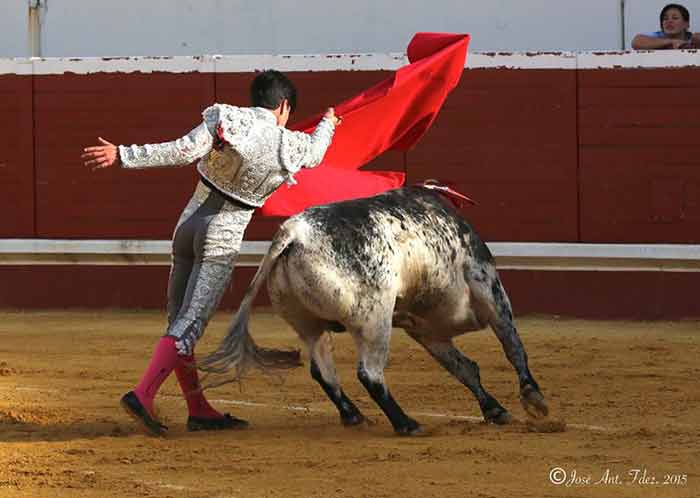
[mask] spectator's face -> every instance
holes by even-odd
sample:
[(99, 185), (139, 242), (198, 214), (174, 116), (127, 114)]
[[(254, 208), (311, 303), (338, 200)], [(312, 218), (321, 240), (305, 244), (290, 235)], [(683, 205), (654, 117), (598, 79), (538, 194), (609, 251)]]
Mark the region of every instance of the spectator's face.
[(666, 35), (672, 36), (684, 33), (689, 28), (689, 23), (684, 20), (681, 13), (678, 9), (671, 8), (665, 12), (662, 22), (663, 30)]

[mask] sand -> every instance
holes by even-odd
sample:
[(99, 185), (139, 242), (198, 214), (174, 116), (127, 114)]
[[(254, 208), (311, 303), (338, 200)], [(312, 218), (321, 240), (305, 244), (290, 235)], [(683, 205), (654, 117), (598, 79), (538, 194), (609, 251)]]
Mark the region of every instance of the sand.
[[(611, 322), (575, 320), (552, 317), (521, 317), (517, 322), (530, 359), (530, 367), (550, 406), (551, 416), (544, 421), (530, 422), (518, 400), (517, 379), (492, 332), (484, 331), (461, 337), (457, 345), (480, 365), (483, 385), (513, 414), (515, 422), (507, 427), (483, 424), (474, 397), (400, 330), (395, 330), (386, 378), (393, 395), (406, 412), (422, 423), (425, 435), (399, 438), (355, 377), (355, 349), (348, 334), (334, 335), (335, 356), (345, 391), (374, 423), (352, 428), (341, 427), (336, 410), (309, 375), (305, 352), (305, 366), (276, 378), (252, 373), (243, 383), (219, 387), (208, 392), (216, 407), (252, 422), (248, 430), (211, 433), (188, 433), (185, 428), (186, 408), (173, 377), (165, 383), (158, 398), (159, 414), (171, 428), (166, 439), (143, 436), (119, 407), (118, 400), (137, 381), (165, 324), (164, 313), (131, 311), (39, 312), (0, 311), (0, 497), (326, 497), (662, 497), (700, 497), (700, 323), (696, 321), (664, 322)], [(272, 313), (257, 312), (250, 327), (259, 345), (282, 347), (301, 347), (293, 331)], [(213, 320), (197, 351), (213, 350), (225, 330), (230, 314), (222, 312)]]

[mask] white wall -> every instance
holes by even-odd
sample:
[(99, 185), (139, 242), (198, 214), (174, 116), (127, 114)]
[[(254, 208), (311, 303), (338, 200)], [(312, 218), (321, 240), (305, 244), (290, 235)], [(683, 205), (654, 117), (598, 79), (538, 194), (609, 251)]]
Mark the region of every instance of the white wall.
[(632, 38), (639, 33), (648, 33), (660, 30), (659, 21), (659, 15), (662, 8), (669, 3), (678, 3), (685, 6), (690, 12), (690, 27), (691, 31), (700, 31), (700, 0), (626, 0), (625, 5), (625, 30), (626, 48), (630, 48)]
[[(261, 0), (257, 1), (245, 0), (39, 0), (42, 4), (42, 57), (75, 57), (131, 55), (169, 55), (293, 53), (403, 52), (412, 34), (419, 31), (467, 32), (473, 34), (472, 51), (495, 51), (619, 49), (621, 42), (620, 0), (431, 0)], [(31, 56), (27, 40), (27, 18), (28, 0), (0, 0), (0, 57)]]

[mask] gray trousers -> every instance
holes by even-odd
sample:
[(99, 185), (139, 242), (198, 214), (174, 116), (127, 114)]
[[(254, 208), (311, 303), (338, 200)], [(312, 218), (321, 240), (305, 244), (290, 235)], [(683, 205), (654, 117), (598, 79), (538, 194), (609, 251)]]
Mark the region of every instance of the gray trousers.
[(178, 353), (184, 357), (193, 354), (195, 344), (202, 336), (208, 322), (215, 311), (230, 281), (234, 266), (242, 243), (244, 232), (255, 210), (230, 202), (217, 192), (210, 189), (200, 182), (188, 204), (181, 215), (173, 235), (171, 270), (168, 285), (168, 328), (165, 335), (175, 337)]

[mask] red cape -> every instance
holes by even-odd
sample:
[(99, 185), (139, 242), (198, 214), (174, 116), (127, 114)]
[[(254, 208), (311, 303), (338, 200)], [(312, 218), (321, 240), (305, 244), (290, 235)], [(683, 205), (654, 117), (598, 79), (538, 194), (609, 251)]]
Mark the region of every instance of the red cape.
[[(333, 141), (320, 165), (315, 168), (302, 170), (295, 175), (298, 184), (289, 188), (281, 187), (267, 201), (261, 209), (262, 214), (268, 216), (291, 216), (311, 206), (350, 199), (371, 196), (403, 185), (406, 176), (404, 172), (362, 171), (357, 170), (384, 152), (390, 150), (407, 151), (422, 137), (431, 125), (448, 94), (458, 83), (465, 65), (469, 35), (461, 34), (418, 33), (412, 39), (407, 49), (409, 64), (399, 69), (390, 77), (358, 95), (335, 106), (336, 114), (342, 118), (342, 124), (337, 128)], [(296, 125), (293, 129), (311, 133), (323, 115), (318, 115)]]

